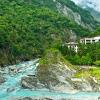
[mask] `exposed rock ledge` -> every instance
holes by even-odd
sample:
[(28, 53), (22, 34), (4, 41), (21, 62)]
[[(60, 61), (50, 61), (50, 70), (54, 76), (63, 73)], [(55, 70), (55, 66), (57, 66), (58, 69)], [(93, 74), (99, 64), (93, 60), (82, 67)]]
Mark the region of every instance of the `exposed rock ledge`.
[(56, 51), (52, 51), (48, 52), (42, 60), (41, 62), (40, 60), (40, 65), (37, 67), (35, 77), (34, 75), (32, 76), (23, 77), (21, 80), (21, 84), (23, 88), (38, 89), (46, 88), (50, 90), (51, 91), (57, 91), (65, 93), (74, 93), (79, 91), (83, 91), (87, 92), (85, 91), (99, 92), (100, 90), (100, 84), (97, 83), (93, 80), (95, 79), (90, 78), (89, 80), (87, 79), (78, 79), (74, 78), (74, 74), (78, 71), (77, 70), (78, 67), (73, 66), (68, 62), (66, 62), (59, 52), (55, 50)]
[(95, 82), (92, 78), (89, 80), (83, 79), (73, 78), (73, 74), (75, 73), (75, 70), (68, 70), (65, 65), (61, 65), (57, 64), (58, 65), (54, 65), (47, 67), (49, 68), (48, 70), (46, 69), (44, 70), (40, 68), (44, 68), (40, 66), (38, 66), (37, 72), (35, 76), (30, 75), (26, 77), (24, 77), (21, 79), (21, 83), (22, 87), (26, 88), (35, 89), (39, 89), (46, 88), (50, 90), (50, 91), (54, 90), (52, 91), (58, 91), (66, 93), (74, 93), (78, 91), (93, 91), (95, 92), (100, 91), (99, 87), (100, 85)]

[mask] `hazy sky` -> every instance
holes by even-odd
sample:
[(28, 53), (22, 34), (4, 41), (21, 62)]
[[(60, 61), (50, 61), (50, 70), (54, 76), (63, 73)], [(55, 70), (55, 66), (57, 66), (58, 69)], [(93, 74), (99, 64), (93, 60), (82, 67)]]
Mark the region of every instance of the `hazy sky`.
[(81, 4), (88, 5), (90, 7), (94, 8), (95, 10), (100, 11), (100, 0), (71, 0), (73, 1), (77, 4)]

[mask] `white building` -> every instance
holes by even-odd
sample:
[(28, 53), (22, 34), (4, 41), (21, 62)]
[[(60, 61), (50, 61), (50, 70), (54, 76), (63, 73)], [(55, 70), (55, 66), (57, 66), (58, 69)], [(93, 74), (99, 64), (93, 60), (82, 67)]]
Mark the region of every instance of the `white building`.
[(98, 37), (86, 38), (80, 39), (80, 43), (88, 44), (97, 43), (95, 42), (100, 42), (100, 36), (96, 36)]
[[(100, 36), (96, 36), (98, 37), (86, 38), (80, 39), (80, 43), (86, 44), (90, 44), (98, 42), (100, 42)], [(78, 50), (78, 43), (74, 42), (68, 42), (70, 43), (66, 43), (66, 44), (68, 48), (74, 50), (77, 54)]]
[(72, 42), (68, 42), (70, 43), (66, 43), (69, 49), (73, 49), (77, 54), (78, 50), (78, 43)]

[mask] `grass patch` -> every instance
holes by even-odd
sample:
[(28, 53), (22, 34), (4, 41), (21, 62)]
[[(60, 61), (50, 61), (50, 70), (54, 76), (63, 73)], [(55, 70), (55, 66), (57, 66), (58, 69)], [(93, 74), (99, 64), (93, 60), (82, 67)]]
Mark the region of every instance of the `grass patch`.
[(96, 80), (100, 80), (100, 68), (96, 67), (94, 67), (92, 68), (86, 69), (82, 69), (75, 74), (75, 77), (78, 78), (82, 78), (82, 77), (86, 79), (91, 77), (91, 76), (96, 78)]
[(64, 58), (60, 51), (54, 48), (53, 48), (46, 50), (46, 51), (43, 57), (41, 58), (39, 63), (41, 64), (39, 65), (48, 65), (57, 64), (61, 62), (62, 63), (64, 64), (62, 65), (65, 65), (69, 67), (71, 69), (79, 70), (80, 68), (71, 64), (69, 61)]

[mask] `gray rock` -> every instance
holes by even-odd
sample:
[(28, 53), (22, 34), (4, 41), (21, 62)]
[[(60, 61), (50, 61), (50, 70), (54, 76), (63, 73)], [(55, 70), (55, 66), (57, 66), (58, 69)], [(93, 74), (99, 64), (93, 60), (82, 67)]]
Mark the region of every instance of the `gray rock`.
[(1, 76), (0, 77), (0, 85), (5, 82), (5, 78)]
[(26, 98), (18, 99), (19, 100), (34, 100), (30, 97), (24, 97)]
[(23, 88), (27, 88), (32, 89), (32, 88), (37, 89), (43, 88), (43, 85), (39, 84), (39, 83), (36, 77), (32, 76), (27, 76), (29, 77), (23, 77), (21, 80), (21, 85)]
[(77, 81), (72, 83), (74, 84), (73, 85), (75, 89), (82, 91), (92, 91), (92, 88), (89, 82), (87, 81), (80, 81), (82, 82)]
[(9, 88), (8, 87), (7, 92), (12, 92), (16, 89), (14, 88)]
[[(74, 89), (72, 85), (70, 85), (71, 81), (69, 78), (74, 72), (71, 70), (67, 68), (68, 67), (60, 64), (58, 64), (56, 65), (48, 66), (47, 69), (44, 70), (43, 67), (39, 66), (37, 70), (37, 72), (35, 76), (33, 75), (34, 76), (28, 75), (27, 77), (23, 77), (21, 80), (21, 84), (23, 88), (35, 89), (39, 89), (46, 88), (50, 90), (51, 91), (53, 90), (62, 92), (66, 93), (64, 92), (72, 92), (70, 91), (74, 92)], [(65, 69), (66, 68), (68, 69)], [(66, 79), (67, 78), (69, 79)]]
[(9, 72), (12, 73), (16, 73), (17, 72), (17, 68), (14, 66), (10, 66), (9, 68)]
[[(75, 70), (73, 69), (69, 69), (71, 68), (67, 66), (60, 62), (56, 64), (46, 65), (39, 65), (37, 68), (36, 74), (34, 75), (28, 75), (27, 77), (23, 77), (21, 80), (21, 84), (23, 88), (36, 89), (40, 89), (45, 88), (50, 90), (51, 91), (59, 91), (65, 93), (69, 93), (67, 92), (74, 93), (75, 93), (79, 91), (85, 91), (83, 92), (92, 91), (96, 92), (100, 91), (99, 88), (100, 90), (99, 86), (100, 88), (100, 84), (95, 83), (93, 80), (94, 79), (87, 80), (89, 79), (77, 79), (73, 78), (74, 74), (75, 74)], [(72, 80), (73, 79), (75, 80)]]

